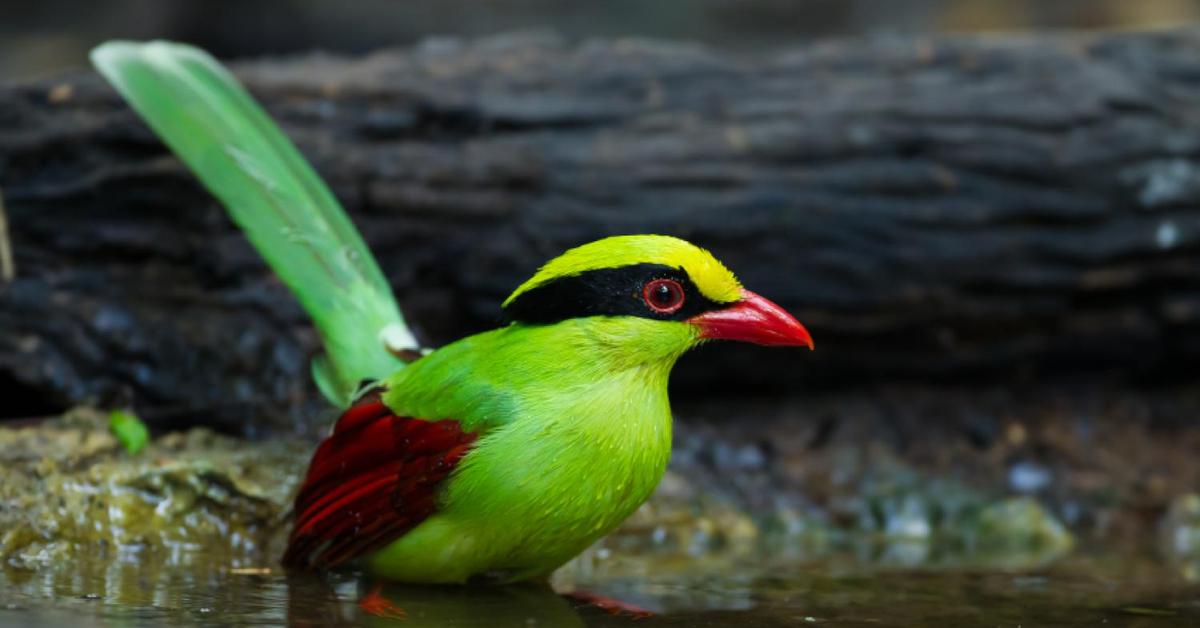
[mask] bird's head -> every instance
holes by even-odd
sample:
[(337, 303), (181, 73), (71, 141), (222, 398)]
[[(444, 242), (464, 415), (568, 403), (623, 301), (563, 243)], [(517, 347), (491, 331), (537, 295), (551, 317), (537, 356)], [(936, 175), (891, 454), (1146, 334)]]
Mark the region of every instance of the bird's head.
[(706, 250), (678, 238), (656, 235), (613, 236), (573, 248), (541, 267), (535, 275), (515, 290), (502, 305), (507, 321), (528, 325), (549, 325), (573, 319), (604, 317), (609, 321), (624, 322), (624, 335), (642, 347), (654, 346), (674, 356), (706, 340), (735, 340), (762, 345), (814, 347), (809, 333), (797, 320), (776, 304), (742, 287), (734, 275)]

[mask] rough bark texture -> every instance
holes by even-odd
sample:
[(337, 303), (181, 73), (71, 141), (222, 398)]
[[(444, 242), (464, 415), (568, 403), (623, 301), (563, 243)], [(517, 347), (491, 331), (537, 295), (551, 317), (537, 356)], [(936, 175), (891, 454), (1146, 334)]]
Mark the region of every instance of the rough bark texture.
[[(354, 60), (316, 56), (237, 65), (238, 73), (319, 168), (365, 233), (420, 331), (433, 345), (490, 326), (503, 297), (541, 262), (572, 245), (612, 233), (657, 232), (679, 235), (711, 248), (752, 288), (794, 311), (816, 337), (816, 353), (724, 346), (686, 360), (676, 381), (681, 391), (808, 391), (900, 377), (943, 380), (974, 378), (1019, 382), (1102, 372), (1134, 378), (1190, 372), (1200, 358), (1200, 31), (1162, 33), (827, 43), (755, 59), (733, 58), (695, 47), (626, 41), (565, 45), (551, 38), (509, 37), (470, 43), (440, 41)], [(82, 401), (132, 401), (155, 422), (204, 417), (240, 421), (315, 407), (305, 359), (316, 345), (302, 314), (206, 193), (96, 75), (83, 73), (45, 82), (0, 88), (0, 171), (17, 273), (0, 298), (0, 417), (36, 414)]]

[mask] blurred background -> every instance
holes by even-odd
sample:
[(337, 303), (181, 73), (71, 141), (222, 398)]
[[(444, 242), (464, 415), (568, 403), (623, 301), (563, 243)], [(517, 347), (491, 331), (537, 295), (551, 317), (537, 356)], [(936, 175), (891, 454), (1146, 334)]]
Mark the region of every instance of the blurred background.
[(1200, 17), (1200, 1), (1178, 0), (662, 0), (650, 3), (634, 0), (603, 2), (559, 2), (552, 0), (446, 0), (428, 3), (388, 1), (274, 0), (240, 3), (199, 0), (112, 0), (82, 4), (68, 0), (48, 0), (37, 2), (4, 2), (0, 7), (0, 79), (28, 78), (82, 66), (87, 50), (109, 38), (166, 38), (198, 44), (222, 58), (238, 58), (316, 50), (362, 54), (382, 47), (411, 44), (430, 35), (474, 37), (516, 30), (549, 29), (573, 40), (592, 37), (643, 37), (695, 41), (732, 51), (759, 52), (826, 37), (1022, 31), (1049, 29), (1159, 28), (1190, 22)]

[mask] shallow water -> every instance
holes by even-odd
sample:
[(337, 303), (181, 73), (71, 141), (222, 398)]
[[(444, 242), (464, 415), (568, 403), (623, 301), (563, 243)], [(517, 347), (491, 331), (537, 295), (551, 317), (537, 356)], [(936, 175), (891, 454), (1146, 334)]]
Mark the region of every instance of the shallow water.
[(209, 624), (322, 626), (331, 625), (470, 626), (685, 626), (736, 627), (805, 625), (850, 626), (1200, 626), (1200, 590), (1195, 583), (1195, 565), (1171, 565), (1148, 554), (1081, 551), (1046, 565), (1024, 560), (1024, 565), (976, 564), (961, 560), (916, 560), (917, 566), (895, 566), (909, 562), (888, 554), (838, 553), (813, 559), (778, 550), (731, 558), (692, 558), (675, 555), (612, 556), (571, 567), (558, 578), (558, 588), (576, 588), (644, 607), (657, 614), (645, 620), (611, 616), (602, 610), (577, 603), (540, 586), (486, 587), (422, 587), (387, 585), (380, 591), (406, 614), (403, 620), (368, 616), (356, 603), (376, 585), (351, 573), (328, 577), (290, 576), (271, 566), (233, 566), (218, 556), (121, 556), (36, 571), (0, 571), (0, 626), (71, 625), (146, 626)]

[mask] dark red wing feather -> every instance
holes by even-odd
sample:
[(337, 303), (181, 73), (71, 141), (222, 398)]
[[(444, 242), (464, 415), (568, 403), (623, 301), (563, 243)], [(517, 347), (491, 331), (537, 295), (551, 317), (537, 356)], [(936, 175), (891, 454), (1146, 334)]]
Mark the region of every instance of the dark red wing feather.
[(476, 434), (464, 432), (455, 420), (428, 421), (395, 415), (380, 400), (378, 392), (359, 400), (340, 417), (332, 434), (319, 445), (294, 505), (296, 520), (283, 561), (286, 565), (307, 570), (333, 567), (392, 542), (432, 514), (436, 508), (437, 490), (473, 444)]

